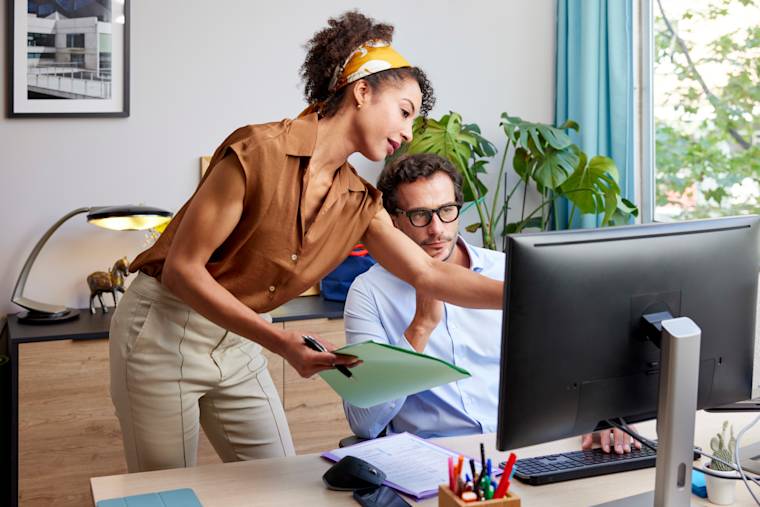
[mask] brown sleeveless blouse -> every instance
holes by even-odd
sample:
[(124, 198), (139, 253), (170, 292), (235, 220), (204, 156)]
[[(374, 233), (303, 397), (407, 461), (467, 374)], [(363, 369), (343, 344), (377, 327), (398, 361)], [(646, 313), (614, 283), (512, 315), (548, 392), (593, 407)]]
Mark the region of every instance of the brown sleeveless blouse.
[[(305, 231), (300, 211), (301, 200), (308, 180), (306, 170), (315, 145), (317, 129), (317, 115), (312, 114), (298, 119), (243, 127), (232, 133), (216, 150), (200, 186), (221, 160), (229, 156), (236, 158), (243, 170), (246, 181), (243, 211), (239, 222), (229, 236), (211, 257), (206, 267), (216, 280), (246, 305), (258, 312), (268, 312), (297, 296), (321, 279), (341, 262), (364, 234), (371, 220), (382, 206), (381, 193), (360, 177), (348, 162), (339, 168), (324, 200), (311, 225)], [(132, 272), (141, 271), (153, 277), (160, 277), (165, 259), (175, 233), (193, 196), (180, 210), (153, 246), (139, 255), (129, 267)]]

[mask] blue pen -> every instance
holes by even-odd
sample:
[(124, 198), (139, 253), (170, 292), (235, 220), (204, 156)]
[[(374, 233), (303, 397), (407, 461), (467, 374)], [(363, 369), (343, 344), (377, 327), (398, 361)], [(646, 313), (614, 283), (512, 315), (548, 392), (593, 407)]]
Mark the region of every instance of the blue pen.
[(491, 458), (488, 458), (487, 461), (487, 474), (488, 480), (490, 483), (492, 476), (492, 463)]

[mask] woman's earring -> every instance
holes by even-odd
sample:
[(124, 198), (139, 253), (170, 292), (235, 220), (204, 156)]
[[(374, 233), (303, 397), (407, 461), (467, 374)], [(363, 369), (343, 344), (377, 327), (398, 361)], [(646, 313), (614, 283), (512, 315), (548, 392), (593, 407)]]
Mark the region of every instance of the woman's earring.
[(362, 105), (361, 103), (357, 103), (357, 109), (361, 109)]

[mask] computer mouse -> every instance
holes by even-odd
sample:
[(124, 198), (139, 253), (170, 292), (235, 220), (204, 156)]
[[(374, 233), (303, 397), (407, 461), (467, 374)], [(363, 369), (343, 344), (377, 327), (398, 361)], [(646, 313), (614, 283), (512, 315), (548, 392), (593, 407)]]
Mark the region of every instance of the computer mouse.
[(385, 473), (366, 461), (353, 456), (345, 456), (324, 473), (322, 478), (324, 483), (328, 489), (339, 490), (354, 490), (364, 488), (378, 487), (385, 481), (386, 477)]

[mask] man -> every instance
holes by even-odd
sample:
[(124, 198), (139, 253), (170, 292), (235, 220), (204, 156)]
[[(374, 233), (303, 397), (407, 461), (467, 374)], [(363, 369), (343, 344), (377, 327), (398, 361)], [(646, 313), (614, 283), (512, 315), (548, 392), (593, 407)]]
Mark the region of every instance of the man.
[[(374, 439), (386, 429), (391, 433), (407, 431), (425, 438), (466, 434), (495, 432), (497, 421), (502, 311), (467, 309), (419, 296), (411, 286), (377, 265), (355, 279), (349, 291), (345, 307), (344, 319), (348, 344), (372, 340), (426, 353), (467, 369), (472, 377), (365, 409), (343, 403), (352, 432), (361, 437)], [(459, 214), (463, 200), (461, 176), (447, 160), (434, 154), (417, 154), (399, 158), (382, 171), (376, 187), (383, 192), (383, 203), (398, 228), (436, 259), (457, 264), (497, 280), (503, 280), (505, 271), (505, 254), (472, 246), (458, 235)], [(615, 451), (621, 453), (630, 451), (630, 439), (619, 431), (615, 436)], [(605, 451), (610, 451), (609, 432), (604, 432), (600, 443)], [(591, 448), (593, 438), (590, 434), (583, 437), (583, 448)]]
[[(472, 377), (366, 409), (343, 403), (353, 433), (366, 438), (374, 438), (388, 426), (393, 433), (406, 431), (424, 437), (496, 432), (501, 325), (501, 311), (467, 309), (419, 296), (411, 286), (377, 265), (355, 279), (347, 297), (344, 319), (348, 343), (372, 340), (426, 353), (467, 369)], [(377, 186), (383, 193), (383, 203), (397, 227), (436, 259), (460, 265), (494, 279), (503, 280), (505, 254), (471, 246), (458, 236), (458, 217), (462, 203), (461, 176), (447, 160), (430, 153), (398, 158), (381, 173)]]

